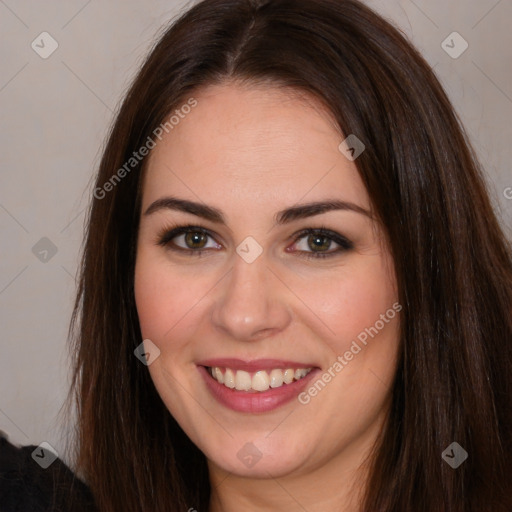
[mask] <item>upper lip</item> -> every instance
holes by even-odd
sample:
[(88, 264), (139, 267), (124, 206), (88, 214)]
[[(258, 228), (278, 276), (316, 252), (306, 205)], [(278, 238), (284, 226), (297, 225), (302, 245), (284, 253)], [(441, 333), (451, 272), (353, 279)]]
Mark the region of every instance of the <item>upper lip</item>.
[(252, 372), (260, 370), (270, 370), (279, 368), (284, 369), (293, 368), (291, 369), (304, 368), (314, 368), (315, 365), (308, 363), (303, 363), (295, 361), (278, 359), (258, 359), (249, 361), (233, 358), (217, 358), (213, 359), (208, 359), (197, 362), (197, 365), (208, 367), (214, 367), (227, 368)]

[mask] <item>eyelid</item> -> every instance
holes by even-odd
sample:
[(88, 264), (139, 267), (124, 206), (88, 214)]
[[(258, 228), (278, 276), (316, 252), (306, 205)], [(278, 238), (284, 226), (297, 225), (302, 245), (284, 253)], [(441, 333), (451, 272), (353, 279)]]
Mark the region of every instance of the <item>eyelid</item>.
[[(316, 259), (333, 256), (345, 252), (354, 248), (353, 243), (341, 234), (321, 226), (316, 228), (306, 228), (292, 235), (289, 239), (294, 245), (301, 239), (309, 235), (318, 235), (327, 238), (337, 244), (340, 248), (333, 250), (324, 252), (306, 251), (292, 251), (302, 257)], [(218, 244), (217, 235), (213, 233), (208, 229), (198, 225), (187, 224), (183, 225), (178, 224), (170, 226), (168, 225), (158, 232), (156, 244), (164, 247), (169, 246), (172, 239), (189, 232), (197, 232), (202, 233), (211, 238)], [(206, 252), (211, 251), (211, 248), (201, 249), (191, 249), (176, 246), (168, 248), (175, 252), (195, 255), (199, 256)]]
[(293, 245), (306, 236), (315, 235), (326, 238), (337, 244), (340, 247), (337, 249), (323, 252), (307, 251), (296, 251), (299, 255), (307, 257), (311, 255), (316, 255), (315, 258), (328, 257), (353, 249), (354, 245), (348, 238), (334, 231), (322, 226), (317, 228), (307, 228), (302, 230), (294, 235), (293, 236)]
[[(206, 235), (213, 239), (218, 243), (214, 234), (208, 229), (198, 225), (186, 224), (185, 225), (177, 224), (170, 226), (168, 225), (163, 228), (157, 233), (156, 242), (157, 245), (166, 246), (170, 244), (171, 240), (178, 236), (186, 234), (189, 232), (198, 232)], [(175, 250), (177, 251), (198, 253), (201, 251), (209, 250), (207, 249), (196, 249), (198, 250), (182, 248), (178, 246)]]

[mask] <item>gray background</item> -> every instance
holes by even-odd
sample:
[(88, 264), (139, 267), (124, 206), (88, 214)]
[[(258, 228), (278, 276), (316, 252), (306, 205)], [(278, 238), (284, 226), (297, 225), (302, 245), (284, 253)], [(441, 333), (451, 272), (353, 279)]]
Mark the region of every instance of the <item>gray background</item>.
[[(56, 1), (0, 0), (1, 67), (0, 76), (1, 181), (0, 186), (0, 313), (1, 317), (0, 366), (0, 428), (8, 433), (12, 441), (22, 444), (50, 443), (65, 458), (64, 448), (73, 420), (64, 421), (57, 415), (68, 389), (67, 331), (75, 289), (75, 277), (83, 229), (84, 211), (91, 194), (93, 172), (98, 163), (104, 138), (120, 99), (154, 39), (165, 24), (188, 5), (183, 1), (91, 0)], [(368, 0), (368, 4), (388, 17), (410, 37), (436, 71), (453, 102), (486, 170), (492, 198), (508, 236), (512, 238), (512, 200), (505, 197), (512, 186), (511, 155), (512, 117), (512, 0), (414, 0)], [(462, 55), (453, 59), (441, 45), (454, 30), (470, 45)], [(39, 51), (48, 51), (51, 41), (40, 33), (47, 32), (58, 42), (58, 49), (44, 60), (31, 46), (34, 39)], [(452, 53), (462, 48), (460, 39), (448, 40)]]

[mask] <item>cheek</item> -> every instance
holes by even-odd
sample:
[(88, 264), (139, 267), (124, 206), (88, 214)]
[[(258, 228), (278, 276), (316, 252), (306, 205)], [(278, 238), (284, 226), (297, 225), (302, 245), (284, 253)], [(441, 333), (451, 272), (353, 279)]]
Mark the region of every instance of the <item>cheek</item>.
[(328, 275), (314, 280), (314, 287), (311, 282), (300, 290), (299, 294), (307, 299), (307, 304), (315, 314), (317, 327), (317, 332), (323, 332), (325, 340), (336, 354), (341, 354), (350, 349), (351, 342), (360, 336), (363, 341), (369, 330), (374, 333), (372, 328), (376, 327), (380, 334), (388, 336), (396, 323), (393, 319), (398, 315), (393, 307), (397, 300), (393, 271), (386, 262), (379, 258), (371, 259), (363, 264), (353, 265), (345, 269), (341, 269), (334, 275)]
[[(322, 434), (333, 440), (332, 444), (324, 449), (326, 458), (334, 447), (340, 449), (370, 430), (385, 410), (396, 369), (396, 358), (399, 336), (399, 325), (400, 309), (392, 273), (387, 266), (379, 264), (352, 266), (347, 272), (339, 273), (335, 280), (325, 280), (323, 287), (315, 287), (315, 292), (309, 294), (311, 305), (321, 320), (316, 322), (317, 328), (327, 333), (321, 339), (329, 348), (324, 361), (323, 371), (299, 397), (308, 412), (309, 428), (314, 429), (317, 422), (323, 425)], [(322, 325), (328, 326), (328, 332)]]
[(190, 320), (190, 315), (204, 294), (204, 285), (203, 280), (199, 277), (192, 279), (184, 271), (178, 272), (172, 265), (147, 251), (141, 250), (138, 254), (135, 269), (135, 298), (141, 331), (144, 338), (148, 338), (160, 344), (172, 333), (176, 339), (176, 333), (183, 329)]
[(377, 324), (377, 328), (380, 332), (389, 322), (382, 323), (381, 315), (386, 315), (387, 311), (392, 310), (392, 306), (395, 301), (395, 297), (387, 284), (370, 279), (368, 280), (354, 278), (343, 285), (343, 296), (337, 295), (337, 301), (331, 313), (333, 330), (341, 335), (343, 339), (354, 340), (358, 338), (364, 340), (364, 333)]
[(189, 331), (194, 323), (194, 316), (198, 310), (197, 305), (202, 295), (203, 279), (191, 279), (185, 272), (180, 272), (161, 256), (143, 248), (138, 251), (135, 271), (134, 292), (140, 328), (143, 339), (149, 339), (160, 349), (160, 356), (148, 368), (155, 387), (171, 413), (181, 417), (183, 412), (187, 407), (178, 391), (182, 387), (177, 382), (185, 382), (183, 375), (187, 368), (181, 363), (187, 359)]
[(326, 365), (334, 376), (328, 376), (330, 391), (324, 395), (322, 406), (327, 410), (335, 409), (340, 412), (340, 417), (351, 418), (363, 429), (372, 421), (379, 412), (389, 392), (396, 368), (396, 357), (399, 340), (399, 322), (401, 307), (398, 301), (393, 269), (385, 259), (368, 260), (368, 264), (355, 265), (334, 283), (328, 284), (327, 293), (330, 298), (328, 305), (318, 293), (315, 300), (324, 305), (322, 319), (330, 328), (331, 332), (325, 339), (331, 349), (330, 358)]

